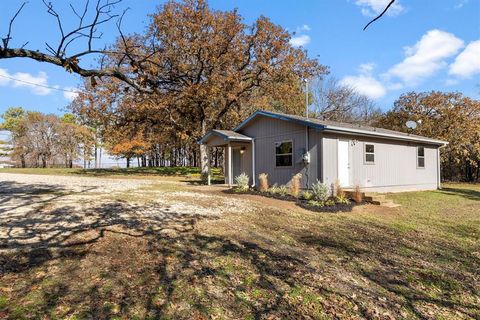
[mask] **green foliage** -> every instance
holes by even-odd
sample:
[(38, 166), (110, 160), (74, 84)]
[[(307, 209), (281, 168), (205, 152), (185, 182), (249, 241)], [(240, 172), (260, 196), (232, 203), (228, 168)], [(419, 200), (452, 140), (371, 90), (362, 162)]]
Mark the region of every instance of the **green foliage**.
[(77, 121), (77, 117), (74, 115), (70, 113), (66, 113), (60, 117), (60, 121), (64, 122), (65, 123), (75, 124)]
[(325, 206), (325, 202), (324, 201), (310, 200), (309, 199), (308, 203), (310, 206), (319, 207), (323, 207)]
[(329, 199), (325, 201), (325, 206), (335, 206), (336, 204), (334, 200), (333, 199)]
[(289, 194), (289, 188), (285, 185), (281, 185), (275, 184), (269, 189), (269, 193), (273, 194), (277, 194), (283, 196), (285, 196)]
[(301, 195), (301, 198), (305, 200), (312, 200), (314, 196), (312, 192), (308, 190), (304, 191), (303, 191)]
[(341, 204), (349, 204), (350, 202), (350, 200), (345, 196), (337, 196), (334, 198), (336, 203)]
[(321, 183), (321, 182), (317, 180), (317, 182), (312, 185), (312, 192), (314, 196), (315, 200), (320, 201), (327, 201), (330, 195), (330, 189), (327, 184)]
[(242, 172), (239, 176), (235, 177), (235, 181), (237, 185), (237, 187), (236, 189), (243, 191), (245, 191), (249, 189), (249, 177), (247, 174), (243, 173)]
[(18, 127), (21, 120), (26, 114), (26, 111), (21, 107), (10, 107), (2, 114), (1, 115), (2, 120), (3, 118), (3, 122), (4, 123), (0, 124), (0, 129), (9, 131), (14, 132), (18, 130)]

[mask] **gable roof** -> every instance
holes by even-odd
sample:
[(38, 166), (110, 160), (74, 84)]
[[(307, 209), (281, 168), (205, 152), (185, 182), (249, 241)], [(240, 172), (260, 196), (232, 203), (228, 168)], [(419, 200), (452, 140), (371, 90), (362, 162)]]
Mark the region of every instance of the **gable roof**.
[(226, 141), (250, 141), (253, 139), (252, 138), (239, 133), (231, 130), (220, 130), (214, 129), (210, 131), (203, 137), (198, 141), (199, 144), (203, 144), (213, 135), (219, 136), (225, 140)]
[(339, 122), (322, 120), (314, 118), (307, 118), (302, 116), (292, 115), (277, 112), (258, 110), (251, 115), (233, 130), (237, 132), (246, 126), (251, 121), (258, 116), (264, 116), (311, 127), (321, 131), (348, 134), (379, 137), (396, 140), (401, 140), (421, 142), (430, 144), (441, 145), (447, 145), (449, 142), (430, 138), (392, 130), (374, 127)]

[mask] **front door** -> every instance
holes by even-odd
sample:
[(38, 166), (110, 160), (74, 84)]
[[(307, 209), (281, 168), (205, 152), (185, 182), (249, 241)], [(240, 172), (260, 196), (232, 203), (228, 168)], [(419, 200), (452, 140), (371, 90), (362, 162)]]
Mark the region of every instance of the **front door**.
[(338, 140), (338, 178), (339, 182), (342, 187), (346, 187), (350, 186), (350, 175), (349, 144), (349, 140)]
[(232, 164), (233, 180), (235, 183), (235, 178), (241, 174), (241, 157), (240, 150), (238, 149), (233, 149), (232, 152)]

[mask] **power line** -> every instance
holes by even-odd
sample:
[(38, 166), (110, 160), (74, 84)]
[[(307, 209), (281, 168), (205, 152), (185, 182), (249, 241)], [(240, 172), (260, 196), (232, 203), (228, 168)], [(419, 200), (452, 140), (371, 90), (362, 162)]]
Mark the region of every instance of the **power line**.
[(9, 76), (1, 75), (0, 73), (0, 77), (5, 78), (10, 80), (19, 82), (34, 86), (50, 89), (60, 91), (72, 93), (78, 93), (78, 91), (74, 91), (51, 86), (34, 83), (18, 79)]

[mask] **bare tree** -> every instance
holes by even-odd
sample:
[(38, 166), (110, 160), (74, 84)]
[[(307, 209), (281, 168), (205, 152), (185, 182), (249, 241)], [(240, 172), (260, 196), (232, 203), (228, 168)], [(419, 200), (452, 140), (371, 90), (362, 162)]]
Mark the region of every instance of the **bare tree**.
[[(17, 47), (11, 47), (15, 22), (17, 18), (26, 7), (27, 2), (23, 3), (9, 21), (7, 34), (3, 37), (0, 47), (0, 59), (19, 58), (27, 58), (56, 65), (65, 68), (68, 72), (72, 72), (85, 77), (90, 77), (94, 83), (96, 77), (114, 77), (136, 88), (141, 89), (133, 78), (121, 71), (120, 67), (104, 67), (102, 63), (98, 69), (91, 69), (80, 66), (80, 60), (85, 57), (95, 55), (100, 57), (100, 63), (105, 55), (118, 55), (120, 60), (131, 56), (132, 47), (124, 45), (122, 51), (110, 51), (105, 48), (96, 48), (93, 41), (101, 38), (103, 34), (99, 29), (111, 21), (116, 21), (116, 26), (120, 35), (123, 36), (121, 29), (121, 22), (126, 10), (120, 14), (114, 12), (116, 6), (123, 0), (97, 0), (92, 3), (90, 0), (85, 1), (83, 7), (77, 8), (70, 4), (70, 8), (78, 23), (71, 31), (65, 28), (61, 14), (57, 11), (52, 3), (42, 0), (48, 14), (56, 20), (59, 32), (59, 38), (57, 44), (45, 43), (45, 49), (28, 49), (28, 41)], [(84, 41), (84, 49), (77, 52), (69, 52), (72, 44)]]
[(382, 113), (371, 99), (357, 92), (354, 88), (340, 83), (332, 76), (325, 80), (317, 80), (313, 82), (312, 90), (313, 106), (313, 110), (317, 118), (328, 120), (354, 123), (369, 124), (378, 117)]

